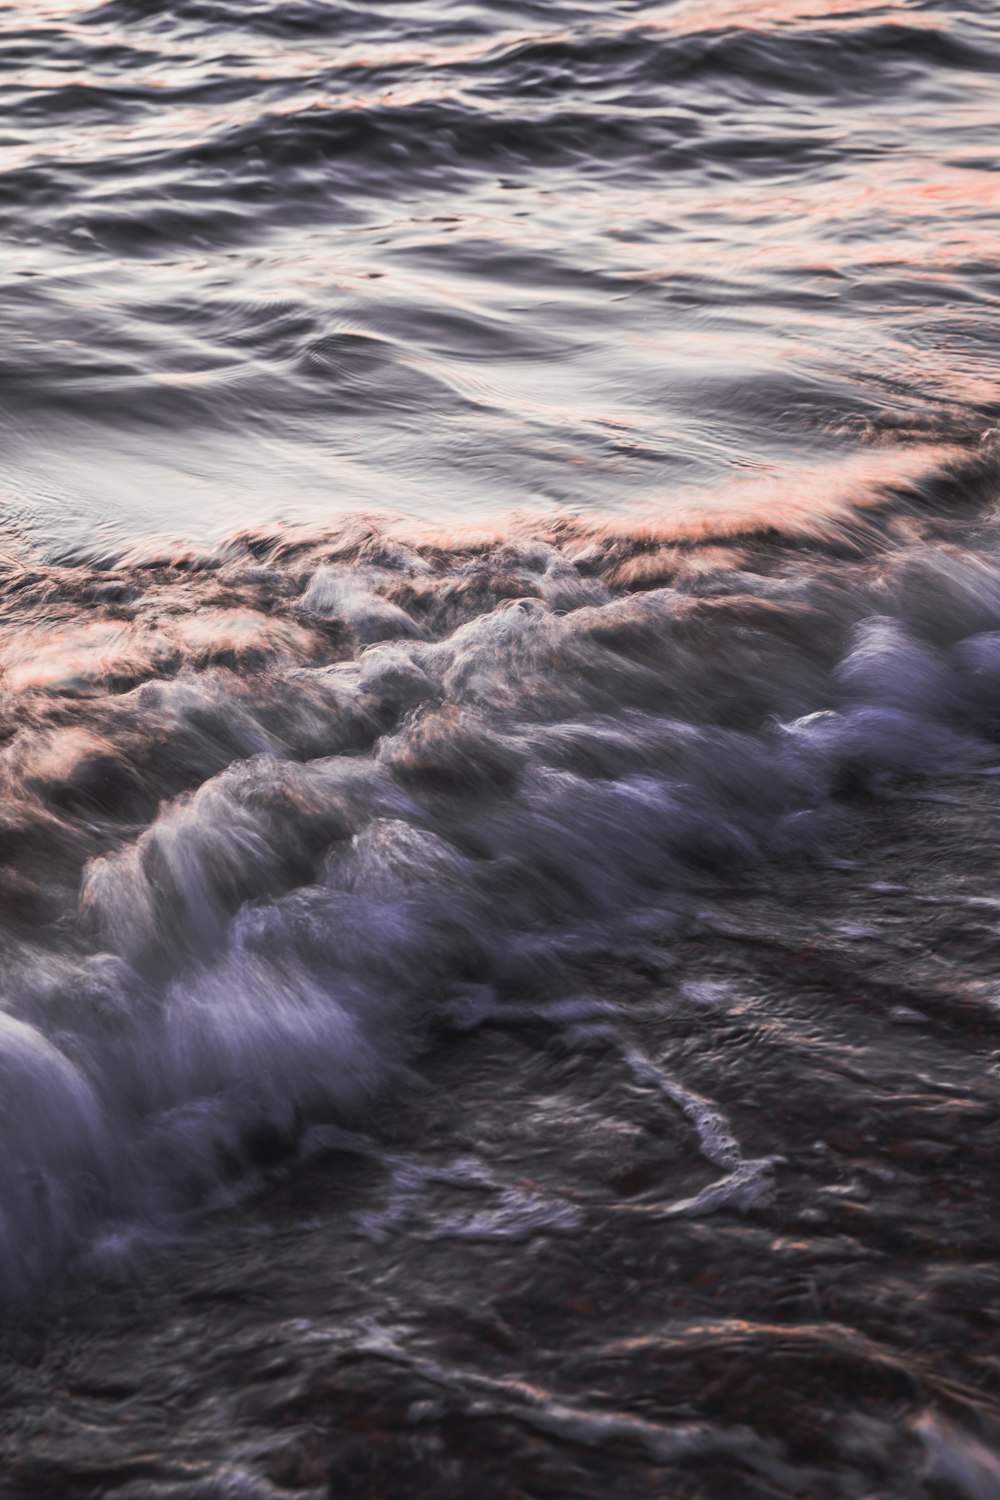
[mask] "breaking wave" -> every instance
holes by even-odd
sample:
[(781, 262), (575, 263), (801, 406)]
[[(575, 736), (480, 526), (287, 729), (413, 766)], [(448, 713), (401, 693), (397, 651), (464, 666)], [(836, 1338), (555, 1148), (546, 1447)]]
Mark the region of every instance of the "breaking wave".
[(3, 835), (0, 895), (5, 975), (0, 1035), (5, 1151), (0, 1171), (0, 1275), (14, 1295), (79, 1253), (166, 1231), (243, 1190), (268, 1163), (298, 1150), (314, 1125), (358, 1123), (440, 1037), (533, 1003), (571, 1002), (579, 958), (610, 950), (650, 924), (678, 934), (759, 863), (831, 857), (840, 825), (924, 774), (995, 768), (1000, 717), (1000, 536), (990, 515), (997, 475), (990, 457), (941, 464), (929, 478), (804, 533), (732, 515), (708, 535), (563, 519), (450, 538), (359, 518), (331, 530), (278, 528), (237, 535), (213, 550), (39, 562), (26, 554), (6, 560), (1, 615)]

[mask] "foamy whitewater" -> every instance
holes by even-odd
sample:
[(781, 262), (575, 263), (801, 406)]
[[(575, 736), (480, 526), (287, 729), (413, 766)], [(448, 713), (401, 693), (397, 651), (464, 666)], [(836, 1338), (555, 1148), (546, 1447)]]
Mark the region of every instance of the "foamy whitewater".
[(1000, 772), (1000, 409), (997, 397), (1000, 24), (992, 4), (889, 0), (519, 5), (416, 3), (24, 0), (0, 13), (0, 421), (0, 1145), (0, 1303), (5, 1323), (0, 1498), (384, 1496), (972, 1500), (1000, 1497), (997, 942), (996, 778)]
[[(165, 1223), (239, 1181), (259, 1153), (294, 1147), (309, 1124), (351, 1121), (445, 1029), (480, 1024), (512, 1003), (549, 1006), (566, 992), (565, 959), (641, 933), (651, 910), (678, 928), (756, 863), (830, 851), (852, 794), (880, 796), (914, 775), (997, 768), (1000, 574), (992, 526), (980, 526), (973, 545), (890, 538), (900, 514), (916, 532), (927, 508), (917, 491), (874, 512), (842, 547), (739, 536), (690, 543), (563, 522), (462, 545), (403, 539), (358, 521), (334, 533), (247, 534), (201, 557), (73, 567), (8, 566), (5, 579), (4, 911), (6, 928), (4, 1274), (10, 1292), (87, 1244)], [(935, 476), (952, 509), (982, 503), (997, 481), (987, 460)]]

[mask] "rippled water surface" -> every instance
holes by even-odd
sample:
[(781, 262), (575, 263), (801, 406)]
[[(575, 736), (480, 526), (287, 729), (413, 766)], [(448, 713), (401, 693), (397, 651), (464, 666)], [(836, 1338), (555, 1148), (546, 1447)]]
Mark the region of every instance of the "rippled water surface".
[(861, 484), (882, 445), (974, 440), (994, 418), (999, 36), (993, 4), (752, 3), (502, 6), (434, 4), (121, 4), (19, 5), (2, 11), (3, 462), (10, 526), (48, 543), (151, 532), (220, 533), (249, 519), (374, 507), (438, 522), (509, 510), (664, 511), (756, 486), (768, 509)]
[(1000, 770), (999, 17), (995, 4), (796, 0), (611, 5), (112, 0), (0, 8), (0, 1228), (2, 1500), (277, 1500), (286, 1496), (730, 1500), (996, 1500), (1000, 1495), (1000, 1297), (997, 774)]

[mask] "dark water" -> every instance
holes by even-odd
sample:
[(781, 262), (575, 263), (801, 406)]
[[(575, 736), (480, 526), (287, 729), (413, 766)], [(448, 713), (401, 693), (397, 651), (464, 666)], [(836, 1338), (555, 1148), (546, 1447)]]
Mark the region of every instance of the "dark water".
[(296, 1495), (994, 1500), (1000, 1496), (998, 818), (1000, 713), (999, 20), (995, 6), (830, 0), (594, 5), (108, 3), (2, 9), (0, 803), (0, 1282), (6, 1307), (2, 1495), (165, 1500)]

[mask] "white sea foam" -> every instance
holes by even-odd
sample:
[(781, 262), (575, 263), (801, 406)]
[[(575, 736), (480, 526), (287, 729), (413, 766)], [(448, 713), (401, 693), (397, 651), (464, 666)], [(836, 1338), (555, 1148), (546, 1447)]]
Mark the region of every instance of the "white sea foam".
[(658, 1089), (680, 1109), (694, 1127), (702, 1155), (711, 1164), (724, 1170), (725, 1175), (690, 1196), (671, 1202), (666, 1209), (666, 1213), (697, 1217), (727, 1209), (745, 1211), (765, 1205), (773, 1195), (772, 1173), (782, 1159), (776, 1157), (746, 1158), (727, 1118), (717, 1106), (685, 1085), (634, 1047), (627, 1047), (624, 1055), (635, 1079)]
[[(650, 913), (661, 935), (755, 862), (828, 845), (844, 796), (899, 791), (901, 778), (992, 766), (1000, 660), (1000, 581), (992, 556), (911, 548), (872, 570), (826, 563), (704, 568), (682, 586), (626, 593), (601, 580), (601, 538), (523, 541), (473, 555), (401, 545), (376, 562), (331, 553), (330, 538), (256, 543), (252, 569), (234, 544), (220, 561), (160, 581), (121, 570), (118, 587), (141, 601), (140, 619), (189, 621), (171, 632), (171, 673), (137, 624), (121, 660), (87, 654), (88, 695), (69, 697), (48, 674), (32, 682), (22, 639), (10, 737), (0, 756), (9, 820), (6, 902), (9, 955), (0, 1055), (10, 1085), (4, 1186), (5, 1284), (16, 1290), (34, 1265), (130, 1222), (165, 1225), (322, 1121), (351, 1124), (442, 1026), (466, 1031), (497, 1018), (577, 1027), (614, 1025), (613, 1002), (581, 996), (571, 965), (589, 946), (641, 950)], [(686, 1115), (720, 1179), (673, 1210), (694, 1214), (764, 1200), (773, 1163), (745, 1159), (724, 1114), (666, 1071), (633, 1056), (632, 1069)], [(96, 585), (85, 568), (61, 570), (18, 619), (25, 640), (62, 590), (67, 618)], [(197, 614), (202, 591), (226, 589), (239, 607), (216, 607)], [(703, 986), (689, 995), (715, 1007), (727, 997)]]

